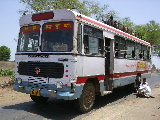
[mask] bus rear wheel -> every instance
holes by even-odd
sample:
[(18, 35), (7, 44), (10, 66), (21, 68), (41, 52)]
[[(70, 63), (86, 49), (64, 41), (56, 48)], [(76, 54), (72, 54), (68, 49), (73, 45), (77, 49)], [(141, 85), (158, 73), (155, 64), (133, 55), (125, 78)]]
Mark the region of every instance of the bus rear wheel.
[(94, 104), (95, 98), (95, 89), (93, 84), (91, 83), (93, 82), (87, 82), (84, 86), (81, 97), (80, 98), (76, 100), (76, 105), (79, 110), (83, 113), (85, 113), (89, 112), (92, 108)]
[(49, 97), (38, 96), (30, 95), (31, 99), (38, 104), (42, 104), (47, 102), (48, 98)]

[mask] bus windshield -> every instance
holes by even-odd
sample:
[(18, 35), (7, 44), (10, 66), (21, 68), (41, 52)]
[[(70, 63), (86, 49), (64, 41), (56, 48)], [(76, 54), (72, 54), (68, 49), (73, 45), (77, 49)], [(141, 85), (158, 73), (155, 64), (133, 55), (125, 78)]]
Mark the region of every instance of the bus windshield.
[(41, 50), (47, 52), (45, 51), (52, 52), (71, 52), (73, 48), (73, 22), (53, 22), (51, 23), (46, 23), (43, 25), (42, 36)]
[(39, 39), (40, 31), (40, 25), (31, 25), (33, 26), (29, 26), (21, 27), (19, 36), (18, 45), (17, 51), (20, 52), (33, 52), (37, 51)]

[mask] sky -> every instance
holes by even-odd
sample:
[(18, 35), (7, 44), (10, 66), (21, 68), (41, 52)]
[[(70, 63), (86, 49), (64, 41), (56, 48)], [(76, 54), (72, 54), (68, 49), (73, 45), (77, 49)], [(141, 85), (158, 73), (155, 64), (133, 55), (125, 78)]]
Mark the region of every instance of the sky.
[[(160, 0), (94, 0), (96, 3), (96, 1), (102, 5), (106, 5), (105, 4), (109, 5), (109, 10), (113, 10), (117, 12), (120, 18), (129, 17), (133, 23), (137, 24), (135, 25), (145, 24), (152, 20), (157, 21), (155, 22), (160, 23), (160, 9), (159, 4), (160, 6)], [(11, 50), (11, 57), (10, 61), (11, 61), (15, 60), (16, 44), (17, 44), (14, 39), (16, 39), (18, 38), (19, 28), (19, 22), (20, 14), (17, 12), (20, 10), (25, 9), (25, 6), (17, 0), (0, 0), (0, 46), (4, 45), (10, 48)], [(158, 58), (154, 58), (153, 60), (153, 64), (155, 64), (157, 68), (160, 68), (160, 59)]]

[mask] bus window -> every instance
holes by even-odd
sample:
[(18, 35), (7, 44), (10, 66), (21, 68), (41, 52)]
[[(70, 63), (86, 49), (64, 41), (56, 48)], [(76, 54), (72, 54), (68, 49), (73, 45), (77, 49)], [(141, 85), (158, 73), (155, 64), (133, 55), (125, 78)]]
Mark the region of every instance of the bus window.
[(147, 46), (143, 45), (142, 46), (142, 55), (144, 60), (147, 60)]
[(80, 24), (78, 24), (78, 28), (77, 37), (78, 38), (77, 43), (77, 49), (79, 53), (82, 53), (82, 25)]
[(135, 58), (137, 59), (141, 59), (142, 58), (141, 51), (141, 44), (140, 43), (136, 43), (135, 48)]
[(89, 48), (88, 39), (88, 35), (84, 35), (83, 39), (84, 38), (83, 42), (84, 44), (84, 53), (87, 54), (89, 53)]
[(71, 52), (73, 49), (73, 22), (53, 22), (51, 23), (46, 23), (43, 25), (42, 42), (42, 47), (41, 47), (43, 52), (63, 52), (61, 51), (66, 52)]
[(99, 43), (98, 38), (93, 37), (89, 37), (89, 53), (94, 54), (98, 54), (99, 52), (99, 51), (98, 48), (99, 50), (98, 43)]
[(103, 54), (104, 50), (104, 43), (103, 39), (99, 39), (99, 54)]
[(18, 43), (18, 46), (17, 51), (20, 52), (32, 52), (37, 51), (39, 39), (40, 29), (40, 25), (33, 25), (31, 26), (26, 26), (21, 28), (20, 31)]
[(125, 58), (126, 56), (126, 42), (124, 38), (117, 36), (115, 36), (115, 57), (121, 58)]
[(92, 54), (96, 54), (98, 55), (101, 54), (102, 56), (103, 50), (103, 45), (104, 47), (103, 42), (104, 44), (103, 39), (103, 32), (101, 30), (88, 26), (84, 25), (83, 31), (84, 31), (83, 43), (84, 45), (84, 53), (86, 54), (90, 54), (88, 55)]
[(149, 61), (151, 59), (150, 56), (150, 47), (147, 47), (147, 60)]
[(135, 58), (135, 43), (132, 41), (127, 40), (127, 46), (126, 44), (127, 48), (127, 58)]

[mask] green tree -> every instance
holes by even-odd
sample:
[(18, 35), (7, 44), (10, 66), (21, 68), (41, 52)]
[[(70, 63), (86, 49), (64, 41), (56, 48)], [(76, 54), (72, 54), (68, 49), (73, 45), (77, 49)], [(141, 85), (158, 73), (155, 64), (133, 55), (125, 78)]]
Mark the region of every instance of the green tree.
[(107, 5), (101, 6), (100, 3), (92, 1), (84, 0), (81, 2), (78, 0), (64, 0), (66, 1), (62, 0), (20, 0), (21, 4), (22, 3), (26, 6), (25, 10), (21, 10), (20, 12), (22, 13), (26, 12), (29, 13), (36, 12), (44, 10), (57, 9), (75, 9), (79, 12), (87, 16), (91, 16), (96, 18), (98, 20), (102, 18), (100, 17), (106, 17), (107, 13), (113, 13), (115, 14), (116, 12), (112, 10), (113, 11), (109, 11), (108, 8), (109, 6)]
[(133, 31), (136, 29), (134, 29), (135, 25), (131, 20), (129, 17), (124, 17), (126, 18), (121, 18), (123, 19), (119, 22), (129, 29)]
[(62, 0), (20, 0), (20, 2), (25, 4), (26, 6), (26, 7), (25, 11), (29, 12), (33, 13), (31, 12), (36, 12), (44, 10), (55, 9), (63, 9), (61, 8), (66, 9), (70, 9), (75, 8), (77, 9), (82, 8), (87, 9), (82, 6), (84, 6), (84, 2), (82, 3), (77, 0), (64, 0), (66, 1)]
[(151, 43), (151, 45), (153, 45), (160, 44), (160, 24), (155, 22), (154, 20), (150, 21), (148, 21), (150, 22), (143, 25), (136, 25), (132, 22), (131, 22), (130, 18), (126, 17), (127, 18), (122, 19), (121, 23), (125, 26), (127, 27), (135, 33), (135, 35), (143, 37), (141, 38)]
[[(137, 25), (133, 28), (136, 34), (140, 34), (142, 36), (141, 40), (142, 39), (147, 41), (146, 37), (144, 36), (146, 36), (145, 27), (144, 25)], [(148, 40), (148, 42), (149, 42), (149, 41)]]
[(145, 35), (145, 39), (153, 45), (158, 44), (160, 44), (160, 24), (155, 22), (154, 20), (150, 21), (148, 21), (150, 22), (145, 25), (144, 26)]
[(9, 61), (10, 59), (11, 54), (10, 56), (11, 53), (10, 48), (9, 48), (5, 46), (1, 46), (0, 49), (0, 61)]
[(156, 67), (153, 63), (152, 68), (152, 70), (156, 69)]

